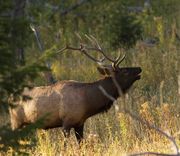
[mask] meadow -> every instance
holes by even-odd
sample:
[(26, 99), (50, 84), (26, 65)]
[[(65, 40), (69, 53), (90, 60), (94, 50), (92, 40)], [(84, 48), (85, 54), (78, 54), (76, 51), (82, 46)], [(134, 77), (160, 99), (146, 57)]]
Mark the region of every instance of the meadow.
[[(142, 73), (141, 80), (137, 81), (125, 96), (119, 98), (108, 112), (100, 114), (88, 119), (85, 125), (85, 139), (80, 146), (77, 143), (73, 131), (71, 131), (71, 137), (67, 141), (67, 146), (64, 146), (65, 139), (60, 128), (46, 131), (42, 130), (38, 130), (36, 134), (38, 144), (29, 151), (29, 155), (40, 155), (44, 156), (65, 155), (126, 155), (141, 152), (154, 152), (170, 154), (176, 154), (176, 149), (170, 140), (156, 130), (148, 127), (149, 126), (145, 124), (123, 111), (123, 106), (138, 117), (159, 128), (166, 133), (174, 138), (179, 147), (180, 145), (180, 132), (179, 134), (180, 126), (180, 109), (179, 105), (180, 99), (178, 91), (179, 87), (178, 81), (179, 69), (179, 62), (180, 58), (179, 51), (179, 47), (174, 43), (170, 42), (171, 38), (168, 37), (164, 42), (153, 47), (148, 47), (144, 46), (139, 42), (136, 47), (126, 52), (127, 52), (127, 57), (121, 66), (141, 66), (143, 71)], [(91, 82), (97, 80), (100, 76), (97, 71), (94, 63), (81, 54), (71, 54), (73, 55), (68, 57), (64, 56), (63, 61), (55, 62), (56, 66), (52, 69), (57, 78), (78, 80), (85, 82)]]
[[(36, 144), (30, 148), (21, 150), (32, 156), (76, 156), (118, 156), (131, 155), (142, 152), (151, 152), (171, 154), (177, 155), (177, 148), (180, 147), (180, 47), (180, 43), (178, 22), (171, 15), (167, 16), (170, 20), (165, 19), (163, 13), (162, 16), (154, 16), (150, 23), (145, 27), (146, 35), (155, 36), (159, 39), (157, 43), (148, 47), (143, 41), (138, 41), (133, 48), (126, 49), (120, 49), (121, 53), (126, 53), (126, 59), (120, 65), (120, 67), (133, 67), (140, 66), (142, 69), (141, 79), (134, 84), (127, 94), (117, 100), (108, 112), (102, 113), (94, 116), (88, 119), (85, 124), (84, 140), (79, 146), (72, 130), (71, 135), (69, 139), (64, 138), (61, 128), (49, 130), (38, 130), (29, 138), (36, 140)], [(97, 80), (101, 77), (96, 68), (98, 66), (81, 53), (68, 52), (59, 55), (50, 60), (52, 65), (51, 70), (56, 80), (74, 80), (84, 82), (92, 82)], [(54, 43), (49, 36), (54, 34), (49, 30), (60, 27), (61, 24), (57, 22), (54, 27), (40, 27), (40, 31), (45, 42), (45, 47), (51, 47)], [(98, 32), (93, 32), (93, 28), (88, 33), (92, 33), (105, 48), (108, 55), (115, 58), (118, 55), (119, 49), (109, 48), (108, 42), (108, 38), (103, 38), (98, 36)], [(36, 43), (33, 42), (30, 47), (26, 47), (27, 52), (26, 56), (28, 65), (35, 57), (39, 57), (41, 54), (37, 53)], [(71, 43), (76, 43), (76, 39), (75, 34), (68, 32), (70, 28), (64, 28), (63, 31), (64, 38), (70, 38)], [(0, 153), (0, 155), (19, 155), (11, 148), (6, 152)], [(44, 85), (43, 76), (37, 78), (33, 85)], [(9, 122), (6, 115), (1, 114), (0, 123)], [(33, 141), (24, 140), (20, 140), (21, 144), (31, 145)], [(58, 49), (63, 47), (66, 42), (62, 39)], [(175, 147), (172, 140), (167, 138), (167, 136), (172, 137), (178, 147)], [(92, 53), (94, 57), (100, 58), (99, 54)], [(99, 31), (98, 27), (95, 31)], [(124, 111), (124, 108), (129, 111)], [(67, 22), (66, 24), (72, 24)], [(157, 129), (160, 129), (160, 133)], [(64, 145), (66, 141), (66, 146)]]
[[(180, 145), (179, 126), (180, 118), (179, 114), (180, 110), (179, 104), (180, 100), (178, 89), (179, 59), (180, 61), (179, 49), (173, 44), (168, 42), (161, 47), (157, 46), (153, 47), (142, 47), (138, 44), (133, 50), (126, 52), (128, 53), (126, 61), (124, 62), (122, 66), (141, 66), (143, 71), (141, 80), (137, 81), (124, 98), (126, 99), (119, 98), (116, 105), (111, 108), (111, 110), (106, 113), (97, 115), (89, 119), (85, 125), (85, 139), (83, 144), (79, 147), (74, 137), (73, 131), (67, 147), (62, 146), (64, 138), (60, 130), (42, 131), (37, 131), (38, 143), (33, 152), (36, 155), (126, 155), (132, 153), (145, 152), (149, 151), (154, 152), (175, 154), (176, 150), (172, 144), (173, 143), (164, 136), (153, 129), (149, 129), (148, 126), (143, 124), (139, 121), (134, 119), (121, 110), (123, 106), (143, 119), (156, 126), (168, 134), (174, 137), (178, 145)], [(87, 62), (84, 56), (78, 56), (81, 60), (74, 60), (76, 64), (73, 68), (63, 67), (63, 64), (67, 65), (67, 63), (60, 64), (61, 68), (67, 69), (66, 72), (60, 72), (62, 77), (69, 77), (72, 79), (89, 82), (98, 79), (99, 75), (97, 75), (96, 67), (93, 63)], [(119, 106), (119, 111), (114, 107)], [(65, 75), (68, 73), (71, 75)]]

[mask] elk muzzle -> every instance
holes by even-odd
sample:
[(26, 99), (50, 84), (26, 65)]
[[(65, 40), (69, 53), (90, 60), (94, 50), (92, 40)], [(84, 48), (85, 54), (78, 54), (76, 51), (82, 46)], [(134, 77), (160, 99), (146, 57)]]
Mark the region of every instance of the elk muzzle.
[(141, 67), (135, 67), (134, 74), (134, 75), (136, 78), (136, 80), (139, 80), (141, 78), (141, 74), (142, 70)]

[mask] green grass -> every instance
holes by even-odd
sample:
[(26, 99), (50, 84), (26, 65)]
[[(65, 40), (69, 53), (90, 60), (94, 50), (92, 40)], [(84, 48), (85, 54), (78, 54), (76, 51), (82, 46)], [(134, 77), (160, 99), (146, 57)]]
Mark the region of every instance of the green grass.
[[(113, 106), (108, 113), (100, 114), (88, 119), (85, 125), (85, 139), (83, 144), (79, 147), (76, 141), (73, 131), (69, 140), (66, 147), (64, 147), (64, 138), (61, 129), (57, 129), (45, 131), (41, 130), (37, 130), (37, 146), (30, 150), (29, 151), (30, 155), (54, 156), (55, 155), (98, 155), (123, 155), (140, 152), (151, 151), (165, 153), (174, 153), (172, 143), (163, 136), (154, 130), (147, 128), (147, 126), (135, 120), (128, 115), (120, 111), (116, 112), (114, 106)], [(162, 52), (161, 47), (147, 48), (137, 47), (134, 50), (128, 51), (127, 59), (123, 65), (124, 66), (141, 66), (143, 70), (142, 79), (136, 82), (125, 98), (125, 104), (122, 99), (118, 99), (118, 106), (126, 105), (127, 108), (138, 116), (139, 116), (160, 128), (164, 131), (171, 134), (176, 140), (180, 147), (180, 137), (178, 133), (180, 129), (179, 105), (178, 86), (177, 80), (179, 67), (179, 61), (178, 47), (166, 46), (165, 51)], [(96, 71), (94, 64), (90, 62), (82, 56), (78, 56), (83, 62), (74, 59), (73, 63), (68, 61), (68, 58), (61, 63), (59, 63), (60, 67), (59, 77), (66, 79), (68, 78), (87, 82), (95, 80), (99, 77)], [(75, 65), (71, 69), (71, 63)]]
[[(122, 66), (141, 66), (143, 71), (141, 80), (136, 82), (125, 97), (125, 104), (121, 98), (119, 98), (117, 103), (120, 108), (124, 105), (131, 111), (137, 115), (160, 128), (174, 137), (178, 145), (180, 146), (180, 137), (179, 133), (180, 129), (180, 98), (178, 92), (178, 76), (180, 73), (180, 55), (179, 51), (180, 49), (179, 42), (172, 39), (173, 34), (170, 35), (163, 38), (163, 42), (156, 46), (151, 48), (145, 47), (138, 43), (135, 48), (126, 51), (127, 55), (126, 59), (122, 64)], [(103, 155), (107, 156), (111, 155), (116, 156), (139, 152), (151, 151), (165, 153), (174, 153), (174, 148), (170, 141), (156, 131), (147, 127), (147, 126), (132, 118), (127, 114), (124, 113), (120, 110), (116, 112), (114, 106), (106, 113), (100, 114), (88, 119), (85, 125), (85, 139), (82, 145), (79, 147), (76, 141), (73, 131), (69, 140), (66, 147), (64, 145), (64, 139), (61, 129), (55, 129), (46, 131), (38, 130), (36, 134), (37, 141), (37, 145), (28, 151), (30, 155), (48, 156), (61, 155), (68, 155), (79, 156), (83, 155), (96, 156)], [(64, 79), (71, 79), (79, 81), (88, 82), (97, 80), (100, 76), (96, 70), (96, 65), (80, 53), (75, 54), (61, 55), (59, 60), (54, 61), (52, 69), (57, 79), (61, 80)], [(12, 155), (13, 151), (11, 150), (5, 154)], [(109, 52), (109, 55), (116, 55), (116, 52)]]
[[(39, 130), (37, 133), (38, 142), (36, 148), (29, 152), (33, 155), (43, 155), (47, 156), (52, 155), (99, 155), (123, 155), (131, 153), (135, 153), (144, 151), (151, 151), (165, 153), (174, 153), (172, 143), (168, 141), (165, 137), (159, 134), (154, 130), (150, 130), (145, 126), (129, 117), (127, 114), (116, 112), (116, 114), (112, 108), (110, 112), (106, 114), (102, 114), (91, 118), (87, 121), (85, 129), (85, 139), (82, 145), (79, 147), (76, 141), (73, 131), (71, 137), (67, 141), (67, 145), (68, 146), (64, 147), (64, 138), (62, 133), (60, 129), (53, 130), (47, 131)], [(179, 144), (179, 136), (174, 134), (179, 130), (178, 122), (180, 118), (173, 114), (173, 108), (168, 104), (163, 104), (163, 106), (157, 108), (151, 112), (150, 107), (150, 103), (147, 102), (143, 104), (139, 114), (151, 123), (155, 123), (163, 130), (173, 135)], [(161, 122), (157, 124), (155, 120), (159, 120)]]
[[(180, 146), (179, 138), (179, 134), (175, 134), (180, 131), (179, 120), (180, 122), (179, 112), (179, 103), (178, 86), (179, 62), (180, 58), (179, 51), (179, 46), (175, 43), (170, 42), (169, 39), (164, 38), (164, 42), (159, 45), (152, 48), (142, 47), (139, 42), (136, 47), (128, 51), (126, 60), (121, 66), (141, 66), (143, 71), (141, 80), (136, 82), (127, 95), (124, 103), (122, 99), (118, 99), (118, 106), (126, 105), (127, 108), (138, 116), (139, 116), (160, 128), (164, 131), (171, 134)], [(59, 155), (57, 154), (66, 155), (124, 155), (131, 153), (150, 151), (165, 153), (174, 153), (172, 143), (163, 136), (154, 130), (147, 128), (147, 126), (133, 119), (128, 114), (118, 111), (116, 113), (114, 105), (108, 113), (100, 114), (88, 119), (85, 125), (85, 139), (80, 148), (77, 144), (73, 131), (68, 143), (67, 147), (64, 147), (64, 138), (60, 129), (47, 131), (38, 131), (38, 144), (34, 151), (33, 151), (35, 155)], [(58, 79), (71, 79), (88, 82), (97, 80), (100, 76), (96, 70), (96, 65), (81, 54), (72, 55), (68, 58), (65, 57), (53, 67), (56, 67), (55, 73)]]

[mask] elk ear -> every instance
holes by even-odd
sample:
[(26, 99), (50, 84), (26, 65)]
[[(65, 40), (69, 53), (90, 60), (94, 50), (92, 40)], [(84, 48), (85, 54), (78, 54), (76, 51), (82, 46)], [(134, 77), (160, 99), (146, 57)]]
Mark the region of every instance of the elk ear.
[(109, 68), (103, 67), (98, 66), (97, 69), (101, 75), (110, 75), (111, 73)]

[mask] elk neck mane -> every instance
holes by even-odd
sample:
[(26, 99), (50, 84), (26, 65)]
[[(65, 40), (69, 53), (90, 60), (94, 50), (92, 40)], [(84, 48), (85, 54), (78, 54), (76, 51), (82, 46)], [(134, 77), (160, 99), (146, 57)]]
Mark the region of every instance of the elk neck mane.
[[(94, 108), (96, 108), (96, 111), (93, 110), (92, 115), (90, 112), (90, 116), (94, 115), (95, 114), (103, 112), (107, 112), (111, 107), (113, 103), (113, 101), (111, 100), (103, 94), (99, 87), (101, 86), (107, 93), (116, 99), (117, 99), (119, 95), (118, 92), (117, 88), (113, 82), (112, 77), (110, 76), (106, 76), (96, 81), (89, 83), (82, 82), (72, 83), (70, 84), (74, 87), (80, 88), (85, 90), (86, 91), (86, 95), (87, 99), (92, 103), (87, 102), (90, 107)], [(89, 109), (90, 110), (92, 108), (89, 108)]]
[(101, 104), (103, 104), (101, 108), (100, 108), (98, 113), (101, 113), (106, 112), (110, 109), (113, 104), (113, 101), (111, 100), (103, 94), (99, 87), (101, 86), (106, 92), (114, 98), (117, 99), (119, 96), (117, 88), (114, 83), (113, 80), (114, 79), (110, 76), (105, 76), (107, 77), (104, 77), (100, 79), (94, 83), (92, 84), (97, 87), (98, 87), (99, 90), (102, 95), (103, 100), (104, 98), (104, 103)]
[(111, 100), (103, 94), (99, 87), (101, 86), (107, 93), (116, 99), (117, 99), (119, 95), (118, 92), (117, 88), (113, 82), (112, 77), (110, 76), (106, 76), (96, 81), (87, 83), (88, 82), (80, 82), (72, 80), (64, 80), (57, 83), (57, 85), (60, 84), (67, 84), (65, 85), (76, 89), (81, 89), (85, 92), (89, 110), (96, 107), (96, 111), (92, 110), (94, 111), (90, 114), (91, 117), (94, 113), (95, 114), (103, 112), (107, 112), (110, 109), (113, 104), (113, 101)]

